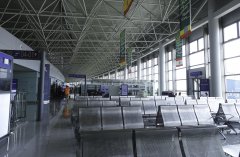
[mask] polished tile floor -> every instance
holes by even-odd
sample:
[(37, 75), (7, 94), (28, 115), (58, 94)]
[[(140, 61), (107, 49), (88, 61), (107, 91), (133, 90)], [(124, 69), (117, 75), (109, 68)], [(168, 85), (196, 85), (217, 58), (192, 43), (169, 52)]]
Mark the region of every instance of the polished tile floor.
[(4, 156), (9, 157), (76, 157), (76, 152), (77, 142), (74, 136), (74, 132), (71, 125), (70, 119), (64, 119), (61, 115), (61, 110), (58, 115), (49, 121), (35, 122), (28, 122), (20, 124), (11, 135), (9, 141), (9, 152)]

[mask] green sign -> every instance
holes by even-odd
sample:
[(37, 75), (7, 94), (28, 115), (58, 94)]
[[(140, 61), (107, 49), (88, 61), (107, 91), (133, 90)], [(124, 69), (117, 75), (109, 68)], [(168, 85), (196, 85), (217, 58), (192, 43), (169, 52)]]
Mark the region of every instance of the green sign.
[(183, 39), (188, 37), (191, 33), (191, 0), (179, 0), (179, 6), (180, 22), (180, 38)]
[(125, 46), (126, 48), (126, 44), (125, 35), (126, 35), (125, 28), (120, 34), (120, 65), (125, 65), (126, 63), (126, 49)]
[(177, 32), (176, 41), (176, 67), (182, 66), (183, 65), (182, 58), (182, 41), (178, 33)]

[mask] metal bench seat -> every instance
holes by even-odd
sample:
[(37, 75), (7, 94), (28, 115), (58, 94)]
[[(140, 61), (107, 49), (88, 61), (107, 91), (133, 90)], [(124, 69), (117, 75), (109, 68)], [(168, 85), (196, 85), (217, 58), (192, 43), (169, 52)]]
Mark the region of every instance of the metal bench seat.
[(123, 129), (123, 120), (121, 107), (103, 107), (102, 110), (102, 124), (103, 130), (110, 130)]
[(193, 126), (197, 126), (198, 124), (198, 123), (193, 107), (193, 105), (187, 105), (183, 106), (178, 106), (178, 111), (181, 121), (181, 122), (183, 126), (189, 126), (187, 125)]
[(79, 108), (79, 130), (80, 132), (85, 131), (92, 131), (101, 130), (101, 112), (100, 107), (94, 108)]
[(133, 151), (132, 136), (132, 131), (130, 130), (120, 130), (122, 131), (116, 130), (118, 131), (106, 131), (87, 133), (81, 134), (80, 151), (79, 156), (82, 157), (134, 157)]
[(142, 114), (142, 110), (141, 106), (132, 106), (130, 107), (123, 107), (122, 109), (124, 121), (124, 125), (125, 129), (143, 128), (144, 128), (144, 126)]
[(159, 106), (159, 116), (161, 117), (160, 120), (161, 118), (163, 122), (162, 122), (165, 127), (172, 127), (181, 126), (181, 123), (177, 108), (177, 106)]
[(183, 147), (186, 157), (225, 157), (222, 146), (221, 147), (220, 139), (218, 136), (218, 129), (215, 127), (214, 126), (210, 127), (206, 127), (186, 128), (181, 128), (181, 137), (183, 145)]
[(172, 128), (170, 129), (150, 129), (136, 130), (136, 143), (137, 157), (182, 157), (178, 137), (178, 133), (177, 129)]
[(153, 101), (149, 100), (144, 100), (146, 101), (143, 101), (144, 114), (147, 115), (156, 115), (157, 113), (155, 102), (156, 101), (151, 100)]
[(98, 100), (91, 100), (89, 101), (88, 102), (88, 107), (101, 107), (102, 105), (102, 101)]
[(194, 109), (197, 117), (198, 123), (200, 125), (214, 125), (214, 121), (212, 116), (211, 115), (210, 110), (208, 105), (194, 105)]

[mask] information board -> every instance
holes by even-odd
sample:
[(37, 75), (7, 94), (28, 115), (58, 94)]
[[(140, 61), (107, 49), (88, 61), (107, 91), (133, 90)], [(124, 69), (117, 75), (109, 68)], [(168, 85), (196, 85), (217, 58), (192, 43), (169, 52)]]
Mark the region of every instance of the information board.
[(121, 87), (121, 96), (127, 96), (128, 94), (128, 85), (126, 84), (122, 84)]

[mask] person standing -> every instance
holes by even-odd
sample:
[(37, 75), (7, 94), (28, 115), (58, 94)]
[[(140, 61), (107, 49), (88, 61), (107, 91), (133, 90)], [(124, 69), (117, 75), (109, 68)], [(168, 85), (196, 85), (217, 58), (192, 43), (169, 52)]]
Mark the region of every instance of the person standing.
[(66, 87), (64, 91), (66, 99), (68, 100), (70, 95), (70, 88), (67, 84)]

